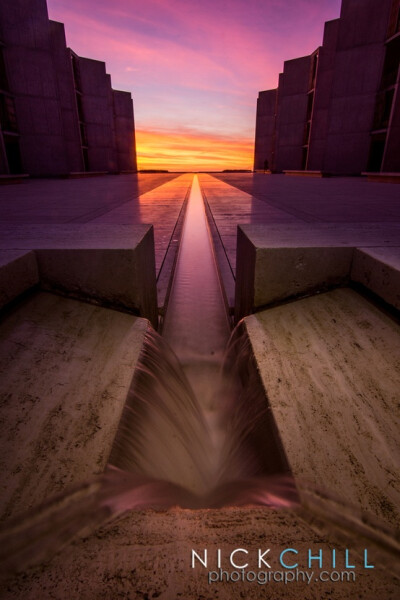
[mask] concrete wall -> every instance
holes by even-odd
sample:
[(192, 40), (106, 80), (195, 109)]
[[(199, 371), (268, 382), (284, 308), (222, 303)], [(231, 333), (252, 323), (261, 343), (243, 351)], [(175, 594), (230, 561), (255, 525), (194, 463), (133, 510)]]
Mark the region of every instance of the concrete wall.
[(277, 145), (277, 141), (279, 138), (279, 118), (281, 106), (283, 85), (283, 73), (280, 73), (278, 77), (278, 85), (276, 99), (275, 116), (274, 131), (272, 141), (273, 146), (272, 155), (272, 165), (271, 169), (274, 173), (277, 171), (276, 162), (277, 155), (276, 151)]
[(399, 83), (398, 81), (391, 120), (391, 126), (388, 134), (385, 153), (382, 167), (382, 171), (387, 172), (400, 172), (400, 94)]
[(115, 129), (115, 137), (117, 160), (118, 170), (123, 171), (137, 171), (136, 149), (135, 138), (135, 132), (133, 106), (131, 94), (127, 92), (113, 90), (114, 123)]
[(283, 75), (279, 87), (279, 110), (277, 122), (276, 155), (275, 167), (278, 172), (284, 169), (301, 169), (307, 110), (307, 96), (311, 63), (311, 57), (307, 56), (285, 62)]
[(367, 168), (370, 143), (370, 132), (372, 127), (376, 96), (380, 83), (385, 51), (384, 42), (386, 38), (392, 0), (381, 0), (377, 11), (377, 0), (343, 0), (340, 18), (331, 97), (328, 132), (324, 163), (325, 170), (339, 174), (359, 174)]
[(8, 174), (9, 170), (7, 158), (3, 140), (3, 138), (0, 131), (0, 174)]
[(67, 171), (67, 157), (65, 152), (63, 126), (61, 115), (59, 92), (52, 58), (49, 31), (49, 22), (45, 0), (15, 0), (14, 2), (0, 3), (1, 37), (5, 45), (4, 52), (11, 92), (14, 96), (20, 139), (20, 147), (22, 162), (25, 171), (34, 175), (55, 174)]
[(263, 170), (265, 160), (267, 160), (271, 169), (273, 158), (273, 146), (275, 127), (275, 116), (277, 97), (277, 89), (260, 92), (257, 101), (256, 128), (256, 135), (254, 161), (254, 170)]
[(75, 96), (73, 75), (70, 54), (66, 47), (66, 43), (64, 25), (61, 23), (50, 21), (50, 29), (52, 56), (56, 75), (60, 101), (61, 117), (63, 126), (65, 150), (67, 155), (68, 167), (68, 172), (80, 171), (84, 170), (78, 119), (78, 115)]
[(400, 171), (400, 37), (392, 38), (399, 31), (398, 22), (400, 7), (400, 0), (394, 0), (387, 34), (390, 41), (386, 45), (386, 52), (384, 68), (381, 84), (382, 95), (393, 94), (393, 100), (388, 123), (388, 128), (385, 151), (383, 156), (382, 171), (391, 172), (396, 172)]
[(117, 164), (115, 146), (113, 114), (113, 101), (110, 77), (106, 72), (105, 62), (80, 57), (79, 62), (81, 79), (82, 99), (86, 128), (88, 144), (89, 166), (91, 171), (117, 171)]
[(317, 76), (315, 86), (315, 94), (308, 156), (307, 169), (312, 170), (323, 170), (326, 141), (329, 125), (329, 113), (334, 70), (336, 48), (339, 25), (339, 19), (325, 23), (323, 44), (319, 51)]

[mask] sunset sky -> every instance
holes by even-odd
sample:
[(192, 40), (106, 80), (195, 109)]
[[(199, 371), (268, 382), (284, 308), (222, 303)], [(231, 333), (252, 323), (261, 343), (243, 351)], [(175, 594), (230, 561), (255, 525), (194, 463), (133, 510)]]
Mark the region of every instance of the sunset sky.
[(166, 168), (172, 170), (218, 170), (226, 168), (252, 168), (256, 103), (258, 91), (276, 87), (278, 76), (285, 60), (308, 54), (322, 43), (324, 21), (339, 17), (341, 0), (47, 0), (50, 18), (65, 23), (67, 42), (79, 55), (106, 61), (114, 89), (131, 91), (134, 103), (139, 168)]

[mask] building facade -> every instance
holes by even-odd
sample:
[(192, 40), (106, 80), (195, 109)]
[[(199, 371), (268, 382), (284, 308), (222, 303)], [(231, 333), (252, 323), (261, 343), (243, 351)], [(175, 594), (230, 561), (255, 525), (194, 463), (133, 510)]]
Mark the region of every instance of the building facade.
[(112, 90), (110, 77), (106, 72), (105, 63), (80, 57), (66, 46), (64, 25), (48, 19), (46, 0), (15, 0), (0, 3), (0, 174), (28, 173), (33, 176), (57, 176), (71, 173), (136, 171), (135, 129), (131, 93)]
[[(400, 0), (343, 0), (340, 18), (326, 23), (322, 45), (312, 55), (285, 62), (277, 89), (260, 92), (257, 107), (254, 170), (262, 170), (266, 159), (274, 172), (290, 170), (318, 171), (341, 175), (358, 175), (364, 172), (400, 172), (400, 101), (399, 78), (400, 48)], [(276, 97), (276, 104), (265, 99)]]

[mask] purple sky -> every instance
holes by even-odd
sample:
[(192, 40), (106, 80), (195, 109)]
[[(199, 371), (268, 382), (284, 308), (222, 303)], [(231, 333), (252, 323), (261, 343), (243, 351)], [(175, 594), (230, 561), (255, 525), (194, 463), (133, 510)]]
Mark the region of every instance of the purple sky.
[[(339, 17), (341, 0), (94, 0), (48, 0), (49, 18), (65, 22), (67, 42), (78, 54), (106, 61), (114, 88), (131, 91), (133, 95), (139, 151), (139, 161), (144, 166), (168, 165), (168, 139), (190, 138), (193, 145), (199, 139), (198, 153), (216, 140), (223, 149), (227, 142), (238, 145), (237, 152), (246, 157), (244, 167), (250, 167), (249, 160), (254, 133), (257, 91), (275, 87), (285, 60), (308, 54), (322, 43), (324, 21)], [(187, 154), (189, 145), (183, 144), (182, 152)], [(174, 155), (180, 152), (178, 143), (173, 150)]]

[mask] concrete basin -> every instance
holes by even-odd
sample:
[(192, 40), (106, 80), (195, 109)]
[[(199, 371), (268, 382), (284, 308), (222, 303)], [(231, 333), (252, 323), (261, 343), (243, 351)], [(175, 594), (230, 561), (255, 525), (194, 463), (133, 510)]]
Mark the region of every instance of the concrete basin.
[(74, 484), (87, 481), (105, 469), (145, 334), (149, 326), (148, 321), (131, 315), (43, 292), (36, 292), (6, 312), (0, 324), (0, 468), (1, 476), (0, 499), (0, 512), (3, 520), (14, 516), (46, 500)]

